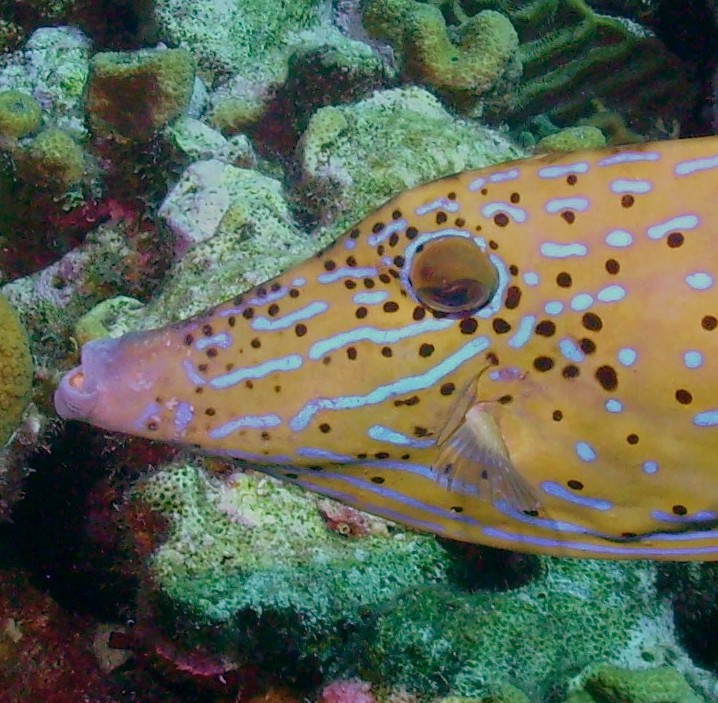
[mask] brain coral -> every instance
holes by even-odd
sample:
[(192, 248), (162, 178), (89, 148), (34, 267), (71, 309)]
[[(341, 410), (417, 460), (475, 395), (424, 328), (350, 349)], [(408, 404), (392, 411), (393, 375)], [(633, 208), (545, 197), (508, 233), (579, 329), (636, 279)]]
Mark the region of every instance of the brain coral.
[(19, 423), (24, 409), (30, 397), (33, 369), (27, 335), (10, 303), (4, 296), (0, 296), (0, 328), (3, 332), (0, 338), (0, 447), (6, 443)]

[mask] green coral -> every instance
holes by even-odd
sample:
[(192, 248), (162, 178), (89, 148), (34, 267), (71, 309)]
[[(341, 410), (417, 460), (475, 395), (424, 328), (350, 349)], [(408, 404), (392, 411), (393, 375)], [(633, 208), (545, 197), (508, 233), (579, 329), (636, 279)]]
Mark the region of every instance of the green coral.
[(99, 135), (121, 137), (133, 140), (149, 140), (162, 128), (182, 114), (189, 104), (194, 84), (194, 61), (190, 52), (185, 49), (145, 49), (132, 52), (106, 52), (97, 54), (91, 59), (87, 90), (86, 107), (90, 123), (94, 132)]
[(486, 95), (493, 91), (504, 93), (510, 92), (510, 85), (521, 74), (518, 59), (518, 37), (511, 23), (503, 14), (490, 10), (480, 12), (461, 23), (456, 30), (456, 43), (451, 41), (444, 18), (438, 8), (412, 0), (368, 0), (364, 7), (364, 25), (373, 36), (389, 41), (400, 55), (404, 70), (409, 77), (435, 89), (444, 95), (460, 102)]
[(548, 136), (541, 138), (536, 146), (536, 152), (570, 152), (585, 149), (593, 149), (605, 147), (607, 143), (606, 137), (599, 128), (588, 125), (582, 126), (568, 127)]
[(0, 328), (2, 332), (0, 339), (0, 447), (5, 445), (20, 422), (24, 410), (30, 398), (33, 375), (33, 364), (26, 332), (13, 307), (6, 297), (0, 295)]
[(273, 665), (289, 656), (298, 660), (325, 659), (341, 642), (347, 628), (359, 623), (363, 609), (374, 609), (397, 598), (401, 591), (444, 578), (443, 552), (431, 537), (401, 532), (350, 539), (329, 531), (317, 507), (317, 497), (271, 478), (256, 474), (236, 473), (224, 482), (212, 480), (193, 465), (178, 463), (155, 474), (134, 490), (133, 502), (158, 512), (170, 522), (166, 538), (150, 558), (149, 573), (152, 592), (163, 612), (165, 622), (178, 623), (182, 635), (193, 640), (206, 639), (213, 648), (233, 652), (238, 649), (255, 664)]
[(672, 667), (666, 666), (634, 671), (613, 666), (606, 666), (600, 668), (586, 679), (584, 686), (594, 703), (705, 703), (705, 699), (694, 692), (682, 674)]
[(14, 152), (18, 175), (25, 180), (41, 188), (47, 188), (53, 191), (63, 193), (76, 186), (82, 181), (85, 171), (85, 155), (83, 149), (67, 131), (57, 128), (48, 128), (39, 133), (29, 144)]
[(99, 303), (75, 322), (73, 336), (80, 347), (90, 341), (110, 336), (112, 330), (116, 336), (118, 317), (124, 318), (131, 317), (144, 308), (144, 304), (133, 298), (126, 296), (115, 296)]
[(498, 686), (509, 682), (526, 692), (547, 692), (596, 661), (614, 661), (628, 650), (636, 661), (671, 642), (671, 610), (657, 598), (654, 586), (655, 566), (646, 562), (616, 563), (585, 560), (542, 558), (542, 574), (529, 584), (507, 592), (458, 592), (444, 586), (414, 588), (376, 614), (349, 641), (346, 659), (336, 672), (340, 676), (355, 675), (389, 685), (403, 685), (422, 692), (450, 693), (468, 696), (493, 694)]
[(0, 138), (18, 139), (34, 132), (39, 128), (42, 116), (41, 108), (33, 97), (21, 91), (15, 90), (0, 91)]

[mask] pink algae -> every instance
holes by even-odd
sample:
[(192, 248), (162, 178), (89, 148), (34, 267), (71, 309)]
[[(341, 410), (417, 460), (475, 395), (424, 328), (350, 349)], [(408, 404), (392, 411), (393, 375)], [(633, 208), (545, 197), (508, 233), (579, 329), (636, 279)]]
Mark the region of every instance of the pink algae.
[(371, 685), (367, 682), (357, 679), (348, 679), (335, 681), (327, 685), (322, 691), (317, 703), (376, 703), (376, 699), (371, 691)]

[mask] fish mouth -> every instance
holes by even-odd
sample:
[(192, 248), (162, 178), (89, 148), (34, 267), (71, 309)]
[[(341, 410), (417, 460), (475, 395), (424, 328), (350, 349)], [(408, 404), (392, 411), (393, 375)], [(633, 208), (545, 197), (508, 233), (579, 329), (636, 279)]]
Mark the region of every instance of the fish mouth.
[(61, 380), (55, 392), (54, 397), (55, 410), (60, 417), (66, 420), (79, 420), (84, 419), (91, 415), (97, 404), (99, 397), (99, 381), (106, 366), (105, 362), (109, 354), (117, 345), (116, 340), (112, 339), (92, 340), (83, 346), (80, 365), (66, 373)]

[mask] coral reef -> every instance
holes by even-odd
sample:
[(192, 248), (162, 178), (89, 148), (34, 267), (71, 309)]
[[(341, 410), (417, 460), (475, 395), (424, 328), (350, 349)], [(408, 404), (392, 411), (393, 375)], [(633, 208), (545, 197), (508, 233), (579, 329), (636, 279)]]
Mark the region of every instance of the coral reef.
[(57, 128), (49, 128), (41, 132), (23, 148), (13, 152), (16, 163), (16, 171), (19, 177), (33, 184), (39, 188), (46, 188), (54, 193), (63, 193), (80, 184), (85, 172), (85, 157), (83, 149), (67, 131)]
[(121, 53), (109, 52), (95, 54), (91, 60), (87, 88), (86, 108), (91, 127), (95, 135), (121, 137), (133, 140), (148, 140), (167, 124), (182, 114), (189, 105), (194, 83), (194, 63), (190, 52), (184, 49), (167, 49), (163, 50), (141, 50)]
[(390, 42), (400, 58), (404, 72), (410, 78), (433, 88), (456, 103), (475, 108), (477, 99), (483, 97), (490, 102), (498, 100), (503, 105), (511, 101), (512, 84), (516, 82), (521, 72), (521, 65), (518, 59), (518, 37), (510, 21), (503, 14), (490, 10), (482, 11), (466, 19), (456, 29), (456, 43), (451, 42), (445, 21), (437, 7), (412, 0), (368, 0), (364, 6), (364, 23), (371, 36)]
[(147, 597), (160, 610), (164, 623), (173, 623), (174, 635), (230, 656), (294, 677), (302, 667), (314, 667), (334, 654), (349, 629), (357, 625), (364, 611), (386, 605), (406, 590), (444, 578), (444, 553), (433, 538), (399, 530), (349, 539), (328, 529), (317, 507), (317, 497), (259, 474), (234, 473), (220, 481), (207, 476), (189, 463), (174, 463), (145, 480), (132, 492), (136, 510), (158, 512), (169, 527), (148, 562)]
[(37, 130), (41, 122), (41, 110), (39, 104), (32, 97), (21, 91), (13, 90), (8, 90), (0, 93), (0, 138), (9, 139), (16, 139), (27, 135)]
[(46, 595), (33, 586), (26, 574), (13, 570), (0, 572), (0, 684), (2, 700), (14, 703), (18, 701), (43, 701), (47, 703), (64, 703), (70, 701), (84, 701), (88, 703), (115, 703), (120, 701), (120, 691), (111, 684), (98, 666), (91, 652), (92, 634), (81, 620), (68, 616)]
[(502, 593), (477, 592), (469, 594), (442, 587), (416, 588), (376, 614), (348, 643), (344, 675), (355, 673), (370, 680), (406, 686), (423, 692), (452, 693), (468, 696), (487, 695), (503, 683), (511, 682), (528, 694), (544, 696), (567, 678), (570, 673), (601, 661), (632, 668), (644, 668), (646, 660), (681, 667), (697, 687), (706, 684), (675, 641), (669, 604), (657, 597), (654, 566), (648, 563), (618, 564), (574, 560), (542, 559), (544, 573), (530, 584)]
[(523, 74), (516, 95), (515, 107), (502, 116), (516, 126), (527, 124), (533, 116), (543, 114), (560, 126), (571, 126), (594, 111), (593, 101), (598, 100), (609, 109), (622, 114), (634, 128), (644, 133), (657, 135), (654, 125), (659, 118), (667, 123), (685, 118), (696, 95), (696, 86), (691, 81), (687, 69), (649, 30), (633, 21), (597, 13), (583, 0), (538, 0), (516, 3), (509, 0), (470, 0), (467, 4), (472, 14), (487, 9), (499, 10), (509, 17), (519, 36), (520, 44), (518, 55), (523, 66)]
[[(247, 288), (314, 253), (388, 197), (422, 181), (543, 150), (558, 151), (674, 134), (695, 90), (682, 65), (644, 26), (598, 13), (582, 0), (285, 0), (269, 5), (265, 0), (120, 2), (61, 0), (0, 0), (0, 279), (4, 296), (0, 298), (0, 445), (0, 696), (16, 703), (240, 701), (244, 703), (428, 703), (521, 703), (540, 700), (573, 703), (697, 703), (718, 700), (718, 658), (711, 636), (717, 578), (709, 567), (663, 569), (659, 591), (656, 566), (533, 558), (439, 541), (219, 459), (200, 459), (166, 446), (71, 426), (63, 433), (50, 397), (60, 371), (76, 362), (79, 344), (184, 318)], [(50, 539), (65, 529), (80, 547), (46, 554), (17, 547), (22, 530)], [(640, 20), (659, 11), (642, 0), (601, 0), (601, 6)], [(95, 598), (71, 601), (80, 614), (63, 613), (58, 594), (85, 580)], [(7, 563), (20, 558), (37, 572), (36, 583)], [(95, 610), (100, 600), (119, 622), (107, 624)], [(521, 138), (524, 148), (511, 142), (506, 124)], [(476, 118), (483, 115), (501, 127), (492, 130)]]
[(609, 666), (599, 668), (588, 676), (584, 684), (585, 692), (590, 695), (590, 703), (705, 703), (705, 699), (694, 692), (680, 673), (668, 666), (633, 671)]
[(431, 94), (421, 88), (403, 88), (375, 93), (372, 97), (350, 106), (322, 108), (315, 113), (301, 139), (298, 156), (302, 170), (302, 197), (320, 222), (335, 236), (395, 193), (421, 182), (459, 171), (522, 156), (522, 151), (498, 132), (451, 116)]
[(0, 328), (3, 332), (0, 344), (0, 447), (4, 446), (19, 424), (24, 410), (30, 398), (33, 374), (33, 365), (27, 335), (12, 306), (6, 297), (0, 295)]

